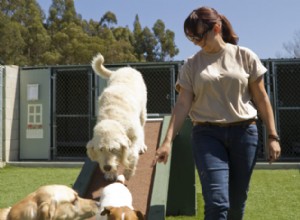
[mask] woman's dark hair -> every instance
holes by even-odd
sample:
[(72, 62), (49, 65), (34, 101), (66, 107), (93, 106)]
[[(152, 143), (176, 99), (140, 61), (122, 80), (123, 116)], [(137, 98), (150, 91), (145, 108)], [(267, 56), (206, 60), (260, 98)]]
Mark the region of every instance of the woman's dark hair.
[(210, 29), (212, 28), (214, 24), (221, 21), (222, 33), (222, 37), (224, 41), (224, 42), (229, 43), (236, 45), (238, 42), (238, 37), (234, 31), (231, 24), (227, 18), (223, 15), (220, 15), (215, 9), (208, 7), (200, 7), (200, 8), (193, 10), (186, 19), (184, 23), (184, 31), (186, 35), (190, 35), (192, 34), (195, 36), (199, 35), (198, 34), (198, 27), (199, 23), (203, 23), (201, 24), (204, 25), (204, 30)]

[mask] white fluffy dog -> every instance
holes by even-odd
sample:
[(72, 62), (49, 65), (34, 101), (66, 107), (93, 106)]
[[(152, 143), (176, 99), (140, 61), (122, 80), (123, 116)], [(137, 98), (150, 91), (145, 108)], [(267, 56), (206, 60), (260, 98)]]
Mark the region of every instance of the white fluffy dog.
[(134, 176), (140, 153), (146, 152), (147, 148), (144, 141), (144, 127), (147, 115), (146, 109), (147, 99), (147, 93), (146, 86), (142, 77), (141, 73), (134, 69), (129, 67), (124, 67), (112, 72), (103, 66), (104, 60), (103, 55), (99, 54), (92, 59), (92, 67), (95, 73), (108, 80), (107, 86), (99, 97), (99, 108), (97, 122), (94, 128), (93, 138), (87, 143), (87, 154), (92, 161), (97, 161), (107, 180), (116, 180), (118, 173), (118, 168), (121, 163), (124, 167), (124, 175), (127, 180)]
[(39, 188), (35, 191), (31, 193), (10, 208), (0, 209), (0, 219), (3, 220), (71, 220), (81, 220), (89, 218), (95, 216), (99, 211), (99, 203), (93, 200), (80, 198), (76, 192), (72, 188), (62, 185), (47, 185)]
[(118, 175), (117, 181), (104, 187), (100, 196), (100, 215), (97, 214), (96, 219), (99, 220), (113, 220), (122, 219), (139, 220), (143, 220), (144, 218), (143, 214), (140, 211), (134, 210), (132, 203), (132, 196), (128, 188), (124, 185), (125, 179), (123, 175)]

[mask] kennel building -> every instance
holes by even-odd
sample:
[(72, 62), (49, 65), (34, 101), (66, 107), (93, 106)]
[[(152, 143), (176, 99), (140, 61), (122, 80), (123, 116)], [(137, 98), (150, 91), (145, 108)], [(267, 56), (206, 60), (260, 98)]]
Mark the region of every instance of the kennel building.
[[(25, 67), (20, 69), (20, 160), (83, 160), (86, 156), (86, 144), (92, 137), (93, 130), (96, 120), (98, 96), (106, 85), (106, 81), (95, 74), (90, 66), (60, 66), (43, 68), (37, 67)], [(181, 64), (177, 62), (170, 63), (142, 64), (129, 64), (133, 67), (136, 68), (142, 73), (148, 89), (148, 117), (159, 117), (169, 114), (175, 102), (175, 93), (174, 89), (175, 77)], [(105, 65), (112, 69), (127, 65)]]
[[(0, 161), (36, 160), (59, 161), (81, 161), (86, 157), (85, 148), (86, 143), (92, 136), (93, 127), (96, 121), (97, 105), (98, 96), (106, 85), (106, 81), (94, 74), (90, 65), (76, 65), (72, 66), (19, 67), (11, 66), (1, 66), (0, 71), (1, 101), (2, 121), (0, 153)], [(265, 76), (265, 85), (273, 106), (277, 128), (281, 137), (282, 155), (279, 161), (300, 161), (300, 100), (298, 94), (300, 94), (300, 59), (271, 59), (262, 61), (269, 71)], [(175, 103), (176, 97), (174, 86), (182, 62), (165, 62), (161, 63), (130, 63), (105, 65), (112, 69), (130, 65), (139, 70), (144, 77), (148, 90), (148, 118), (159, 118), (165, 115), (169, 115)], [(258, 121), (259, 135), (259, 145), (258, 160), (264, 161), (267, 156), (267, 152), (264, 148), (266, 140), (265, 128), (262, 123)]]

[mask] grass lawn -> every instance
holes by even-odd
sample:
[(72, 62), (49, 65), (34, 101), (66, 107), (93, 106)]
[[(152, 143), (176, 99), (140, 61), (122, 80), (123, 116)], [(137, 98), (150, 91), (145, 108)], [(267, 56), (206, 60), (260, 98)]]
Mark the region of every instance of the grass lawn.
[(252, 180), (246, 209), (245, 220), (300, 220), (300, 170), (255, 170)]
[(0, 208), (10, 206), (26, 196), (28, 194), (36, 190), (40, 186), (50, 184), (61, 184), (69, 186), (73, 185), (76, 179), (79, 174), (80, 170), (79, 168), (33, 168), (13, 167), (7, 166), (4, 168), (0, 169)]
[[(245, 216), (244, 220), (296, 220), (300, 219), (300, 170), (255, 170), (252, 179), (247, 204)], [(51, 184), (62, 184), (70, 186), (74, 183), (80, 171), (80, 168), (30, 168), (12, 167), (8, 166), (2, 169), (0, 167), (0, 208), (10, 206), (12, 205), (37, 188), (42, 185)], [(197, 202), (198, 206), (197, 211), (197, 216), (188, 217), (186, 216), (178, 216), (174, 217), (170, 216), (165, 219), (170, 220), (198, 220), (203, 219), (203, 203), (199, 180), (196, 178), (197, 198)]]

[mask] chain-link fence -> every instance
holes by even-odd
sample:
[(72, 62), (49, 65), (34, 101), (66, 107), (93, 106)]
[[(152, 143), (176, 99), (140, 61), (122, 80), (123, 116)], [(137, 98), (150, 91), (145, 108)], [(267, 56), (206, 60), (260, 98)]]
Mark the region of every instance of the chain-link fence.
[(300, 156), (300, 96), (299, 98), (300, 90), (300, 64), (299, 60), (291, 60), (289, 61), (280, 60), (272, 62), (273, 73), (274, 97), (274, 107), (276, 115), (277, 126), (281, 137), (282, 153), (282, 160), (299, 160)]
[(92, 107), (91, 92), (92, 74), (90, 68), (83, 68), (59, 69), (53, 69), (53, 130), (53, 148), (52, 150), (54, 159), (77, 158), (85, 157), (86, 152), (85, 145), (91, 136), (90, 127), (92, 127), (91, 122), (91, 112)]
[(172, 107), (175, 103), (175, 97), (173, 87), (174, 82), (175, 70), (174, 66), (168, 66), (166, 67), (157, 68), (149, 67), (136, 67), (142, 74), (146, 84), (147, 88), (148, 97), (147, 104), (147, 108), (148, 114), (170, 114)]
[[(79, 160), (83, 159), (86, 155), (86, 150), (85, 146), (87, 142), (92, 136), (92, 131), (96, 120), (97, 104), (98, 95), (102, 90), (104, 84), (99, 82), (99, 77), (94, 74), (90, 66), (56, 67), (52, 69), (53, 99), (52, 149), (52, 158), (55, 160), (68, 160), (72, 159)], [(282, 152), (281, 161), (300, 161), (300, 99), (298, 95), (300, 91), (300, 60), (291, 60), (287, 61), (277, 60), (263, 60), (263, 64), (268, 68), (268, 72), (265, 76), (265, 84), (274, 109), (276, 123), (281, 139)], [(169, 62), (167, 63), (148, 63), (109, 65), (105, 67), (114, 69), (129, 65), (135, 68), (141, 72), (147, 86), (148, 94), (148, 101), (147, 105), (148, 117), (156, 117), (170, 114), (176, 100), (176, 96), (174, 85), (182, 62)], [(258, 119), (259, 141), (258, 160), (263, 160), (266, 156), (267, 152), (265, 148), (266, 138), (266, 132), (262, 122)]]
[[(100, 77), (95, 75), (89, 66), (83, 67), (76, 67), (71, 67), (55, 68), (52, 70), (53, 88), (53, 120), (52, 129), (53, 137), (52, 158), (55, 160), (82, 160), (86, 155), (86, 144), (92, 137), (92, 131), (96, 120), (97, 104), (98, 96), (102, 90), (105, 83), (101, 83)], [(176, 75), (178, 71), (180, 63), (162, 63), (157, 65), (143, 64), (134, 64), (132, 66), (141, 72), (146, 83), (148, 95), (147, 107), (148, 117), (156, 117), (169, 114), (175, 102), (175, 93), (174, 86)], [(108, 65), (107, 68), (120, 68), (122, 65)]]

